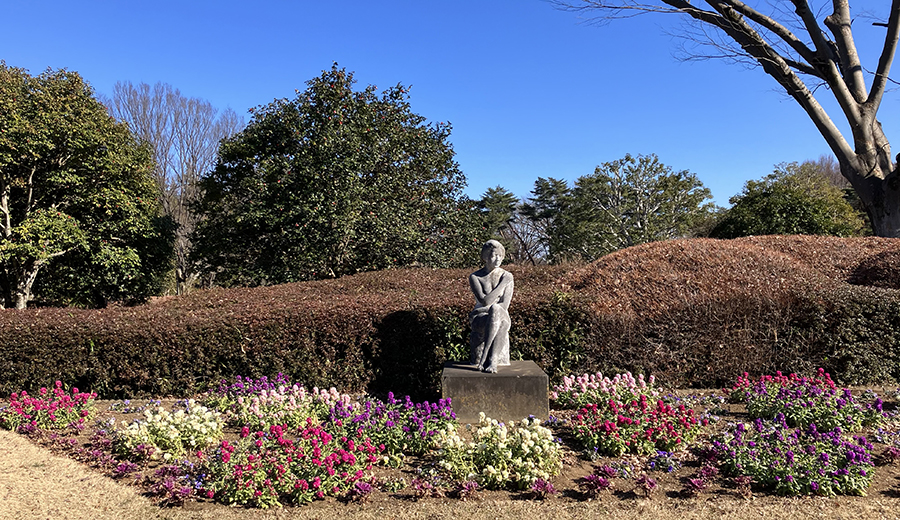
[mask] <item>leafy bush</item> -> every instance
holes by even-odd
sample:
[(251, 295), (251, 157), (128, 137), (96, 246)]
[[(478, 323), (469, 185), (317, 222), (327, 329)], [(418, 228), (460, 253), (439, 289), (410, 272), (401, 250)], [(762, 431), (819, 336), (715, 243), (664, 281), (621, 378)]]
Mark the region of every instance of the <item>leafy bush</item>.
[(709, 234), (717, 238), (731, 238), (756, 235), (825, 235), (852, 236), (862, 234), (865, 223), (861, 214), (845, 200), (844, 193), (816, 169), (815, 163), (808, 161), (802, 164), (792, 163), (777, 165), (775, 172), (758, 181), (751, 180), (746, 183), (742, 193), (731, 198), (732, 207), (725, 211), (724, 216)]
[[(633, 372), (678, 387), (723, 386), (745, 372), (756, 374), (778, 371), (808, 373), (821, 366), (842, 384), (888, 383), (900, 378), (900, 287), (880, 274), (897, 270), (891, 259), (900, 247), (895, 239), (778, 236), (721, 240), (699, 239), (651, 243), (615, 252), (587, 266), (510, 266), (518, 287), (511, 311), (511, 359), (534, 359), (557, 385), (566, 374)], [(40, 309), (0, 313), (0, 392), (34, 391), (59, 379), (110, 398), (193, 395), (239, 370), (252, 379), (281, 372), (290, 379), (321, 388), (337, 387), (349, 392), (395, 393), (433, 401), (438, 395), (443, 362), (466, 354), (471, 295), (465, 282), (469, 270), (398, 269), (348, 276), (333, 280), (246, 289), (198, 291), (188, 295), (138, 307), (114, 307), (102, 310)]]

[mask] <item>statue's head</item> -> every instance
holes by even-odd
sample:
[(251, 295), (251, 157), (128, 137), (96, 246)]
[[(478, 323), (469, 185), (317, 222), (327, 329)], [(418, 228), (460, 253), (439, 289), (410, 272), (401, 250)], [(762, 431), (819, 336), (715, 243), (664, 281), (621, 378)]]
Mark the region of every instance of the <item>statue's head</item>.
[(487, 241), (483, 246), (481, 252), (481, 259), (487, 264), (495, 253), (499, 258), (499, 262), (495, 267), (500, 265), (505, 257), (505, 248), (499, 241), (491, 239)]

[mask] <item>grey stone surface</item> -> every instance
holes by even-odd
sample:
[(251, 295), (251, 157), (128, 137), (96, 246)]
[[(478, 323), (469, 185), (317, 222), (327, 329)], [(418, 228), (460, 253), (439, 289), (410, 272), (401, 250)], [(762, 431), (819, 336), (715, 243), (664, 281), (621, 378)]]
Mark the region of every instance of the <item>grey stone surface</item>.
[(521, 420), (531, 415), (545, 421), (549, 416), (549, 377), (534, 361), (512, 361), (509, 366), (500, 367), (497, 373), (485, 373), (466, 363), (446, 362), (442, 375), (442, 397), (451, 399), (452, 408), (461, 423), (477, 424), (480, 412), (484, 412), (488, 417), (504, 422)]
[(508, 308), (513, 296), (514, 288), (513, 275), (500, 267), (505, 255), (505, 247), (497, 240), (488, 240), (482, 248), (481, 257), (484, 262), (484, 267), (470, 275), (469, 280), (470, 288), (476, 300), (476, 307), (470, 312), (469, 319), (471, 328), (470, 343), (470, 363), (479, 370), (490, 373), (496, 373), (499, 366), (509, 366), (509, 336), (510, 320)]

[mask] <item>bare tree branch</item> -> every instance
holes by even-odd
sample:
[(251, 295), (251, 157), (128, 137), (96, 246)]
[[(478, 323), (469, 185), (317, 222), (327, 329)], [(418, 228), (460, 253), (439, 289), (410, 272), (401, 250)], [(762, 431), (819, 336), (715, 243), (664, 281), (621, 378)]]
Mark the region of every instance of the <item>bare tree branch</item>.
[(733, 0), (733, 5), (735, 10), (753, 21), (774, 34), (789, 45), (793, 49), (805, 60), (810, 64), (814, 63), (816, 58), (814, 52), (808, 47), (787, 28), (770, 17), (763, 14), (756, 10), (751, 8), (739, 0)]
[(230, 109), (221, 113), (207, 101), (186, 97), (168, 84), (158, 83), (152, 87), (146, 84), (135, 85), (120, 82), (115, 85), (113, 99), (109, 104), (111, 113), (119, 119), (126, 121), (140, 139), (151, 146), (156, 166), (154, 174), (160, 193), (160, 198), (165, 214), (172, 217), (177, 225), (175, 249), (176, 277), (176, 293), (181, 294), (197, 279), (197, 273), (189, 261), (190, 242), (188, 237), (197, 224), (197, 218), (190, 210), (189, 204), (197, 195), (197, 182), (202, 174), (213, 168), (220, 140), (238, 131), (243, 125), (243, 120)]
[[(876, 116), (889, 81), (890, 68), (900, 42), (900, 0), (891, 0), (886, 25), (879, 16), (876, 25), (888, 28), (883, 47), (868, 94), (866, 82), (867, 75), (854, 40), (850, 0), (830, 0), (832, 13), (827, 13), (825, 5), (815, 11), (807, 0), (790, 0), (786, 2), (770, 2), (771, 13), (764, 13), (757, 7), (748, 5), (749, 0), (659, 0), (655, 2), (628, 0), (554, 0), (554, 4), (564, 9), (581, 13), (595, 10), (603, 21), (645, 13), (680, 14), (693, 22), (692, 31), (686, 33), (685, 40), (698, 45), (710, 46), (716, 51), (713, 55), (694, 53), (690, 59), (724, 58), (739, 63), (756, 65), (775, 80), (806, 112), (837, 158), (843, 175), (852, 185), (869, 214), (875, 234), (881, 236), (900, 236), (900, 174), (892, 156), (890, 144)], [(839, 105), (850, 132), (845, 136), (817, 98), (815, 90), (825, 84)], [(811, 89), (799, 75), (822, 82)]]
[(871, 91), (866, 103), (873, 112), (877, 112), (879, 107), (889, 78), (890, 70), (897, 48), (900, 37), (900, 0), (893, 0), (888, 25), (888, 29), (883, 48), (880, 56)]

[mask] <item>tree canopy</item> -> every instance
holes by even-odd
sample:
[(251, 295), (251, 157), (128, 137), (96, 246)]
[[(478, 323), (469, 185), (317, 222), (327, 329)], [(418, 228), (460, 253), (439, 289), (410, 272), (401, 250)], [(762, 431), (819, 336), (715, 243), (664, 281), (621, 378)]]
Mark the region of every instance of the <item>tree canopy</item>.
[(574, 258), (591, 261), (616, 250), (638, 244), (690, 235), (695, 225), (707, 218), (714, 206), (706, 200), (711, 198), (710, 192), (694, 174), (688, 171), (676, 171), (660, 162), (655, 154), (633, 156), (629, 154), (618, 160), (601, 164), (593, 174), (578, 178), (573, 188), (558, 179), (537, 179), (530, 202), (523, 207), (523, 213), (533, 220), (539, 222), (546, 232), (551, 262)]
[[(551, 0), (564, 9), (595, 13), (603, 21), (650, 12), (682, 16), (687, 26), (683, 34), (690, 45), (698, 50), (692, 57), (725, 59), (758, 67), (777, 82), (804, 110), (837, 158), (842, 174), (852, 185), (868, 215), (875, 235), (885, 237), (900, 237), (900, 172), (891, 151), (890, 143), (877, 116), (891, 81), (889, 76), (900, 37), (900, 0), (894, 0), (863, 8), (877, 11), (851, 11), (850, 0), (831, 0), (830, 6), (813, 7), (808, 0), (779, 2), (723, 0)], [(853, 35), (867, 29), (884, 33), (878, 57), (864, 61)], [(832, 95), (840, 109), (829, 115), (820, 100), (825, 95)], [(843, 118), (850, 133), (842, 131), (832, 115)], [(879, 17), (875, 23), (865, 24), (865, 18)], [(701, 45), (712, 52), (699, 51)]]
[(861, 234), (865, 224), (861, 215), (845, 200), (843, 191), (834, 186), (814, 162), (808, 161), (801, 164), (794, 162), (777, 165), (773, 173), (758, 181), (747, 181), (742, 193), (730, 198), (732, 206), (711, 231), (710, 236), (717, 238), (732, 238), (755, 235), (796, 234), (817, 235), (856, 236)]
[(426, 123), (425, 118), (410, 111), (408, 88), (398, 84), (379, 93), (371, 85), (360, 91), (353, 90), (354, 75), (336, 65), (310, 81), (294, 100), (281, 99), (253, 110), (253, 118), (245, 129), (221, 144), (216, 167), (199, 181), (202, 194), (195, 208), (201, 218), (193, 237), (195, 255), (222, 285), (261, 285), (339, 276), (356, 272), (410, 265), (446, 267), (476, 264), (480, 243), (487, 237), (474, 203), (462, 194), (466, 179), (454, 159), (449, 123)]
[(76, 72), (50, 70), (36, 76), (0, 62), (0, 181), (0, 305), (8, 307), (24, 308), (33, 295), (59, 303), (102, 305), (108, 300), (139, 299), (157, 293), (165, 273), (170, 267), (172, 232), (171, 221), (160, 216), (156, 190), (150, 173), (152, 162), (148, 149), (137, 142), (125, 124), (116, 122), (94, 96), (91, 88)]

